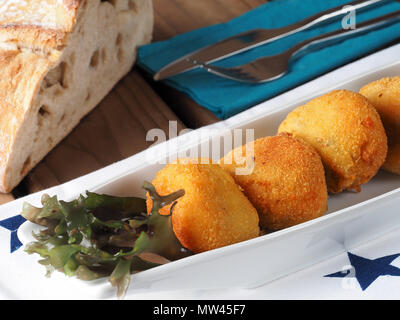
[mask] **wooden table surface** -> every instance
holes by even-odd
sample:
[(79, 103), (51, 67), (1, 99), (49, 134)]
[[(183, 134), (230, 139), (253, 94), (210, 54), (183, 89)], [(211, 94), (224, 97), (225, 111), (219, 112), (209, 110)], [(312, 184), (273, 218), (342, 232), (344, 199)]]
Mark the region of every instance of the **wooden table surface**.
[[(169, 121), (173, 120), (178, 121), (178, 128), (197, 128), (218, 121), (217, 117), (209, 111), (199, 105), (183, 94), (162, 84), (152, 82), (146, 74), (134, 67), (133, 69), (100, 104), (97, 108), (81, 121), (74, 131), (55, 148), (37, 165), (11, 194), (0, 194), (0, 203), (4, 203), (18, 197), (50, 187), (70, 180), (93, 171), (130, 156), (143, 150), (154, 142), (146, 142), (146, 133), (153, 128), (160, 128), (168, 132)], [(182, 33), (214, 24), (225, 22), (246, 12), (266, 2), (265, 0), (153, 0), (155, 17), (153, 41), (164, 40)]]
[[(266, 0), (153, 0), (155, 16), (155, 24), (154, 41), (164, 40), (182, 33), (219, 23), (224, 23), (258, 6), (267, 2)], [(212, 112), (197, 104), (183, 93), (159, 83), (152, 83), (151, 80), (147, 79), (158, 93), (175, 112), (186, 125), (191, 128), (196, 128), (213, 123), (219, 120)]]
[[(218, 121), (212, 113), (195, 103), (186, 96), (159, 84), (155, 84), (135, 67), (132, 72), (124, 78), (104, 100), (56, 147), (35, 167), (11, 194), (0, 195), (0, 203), (4, 203), (21, 196), (63, 183), (128, 157), (143, 150), (154, 142), (146, 142), (146, 134), (150, 129), (159, 128), (168, 132), (169, 121), (178, 121), (178, 130), (188, 127), (195, 128)], [(176, 35), (202, 27), (227, 21), (265, 2), (260, 0), (153, 0), (155, 19), (153, 41), (164, 40)]]

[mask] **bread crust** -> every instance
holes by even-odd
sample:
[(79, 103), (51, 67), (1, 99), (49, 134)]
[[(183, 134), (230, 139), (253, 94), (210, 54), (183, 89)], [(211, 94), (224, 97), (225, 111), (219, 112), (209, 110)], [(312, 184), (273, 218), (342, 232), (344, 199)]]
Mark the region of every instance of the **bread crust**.
[(10, 42), (16, 45), (21, 48), (28, 47), (34, 47), (39, 48), (44, 51), (48, 51), (50, 49), (61, 49), (64, 44), (65, 44), (68, 33), (60, 30), (50, 29), (44, 29), (43, 27), (30, 25), (29, 26), (19, 25), (9, 25), (5, 26), (0, 26), (0, 42)]
[[(18, 4), (14, 4), (11, 11), (9, 3), (14, 1), (6, 0), (0, 6), (0, 12), (3, 13), (0, 19), (0, 42), (11, 42), (19, 45), (23, 47), (32, 47), (44, 49), (51, 49), (63, 47), (67, 40), (67, 36), (72, 30), (76, 22), (79, 6), (84, 2), (81, 0), (65, 0), (61, 3), (55, 0), (46, 0), (24, 1)], [(34, 14), (35, 10), (39, 10), (41, 8), (40, 14)]]
[[(14, 15), (14, 20), (4, 14), (7, 4), (15, 3), (15, 0), (5, 0), (0, 3), (0, 68), (2, 72), (0, 79), (0, 192), (10, 192), (31, 169), (62, 139), (76, 126), (80, 119), (98, 104), (112, 88), (131, 68), (135, 59), (137, 46), (149, 42), (151, 38), (153, 19), (151, 0), (116, 0), (107, 3), (99, 0), (46, 0), (22, 1), (17, 3), (26, 6), (18, 8), (21, 16)], [(40, 15), (35, 16), (30, 10), (37, 8), (39, 4), (47, 4), (42, 11), (57, 18), (54, 25), (48, 19), (39, 24)], [(100, 38), (93, 40), (93, 36), (100, 32), (95, 28), (107, 29)], [(129, 10), (130, 3), (135, 4), (135, 11)], [(79, 48), (80, 44), (85, 42), (86, 48)], [(65, 118), (64, 124), (55, 123)], [(131, 32), (134, 28), (138, 29), (137, 34)], [(104, 24), (108, 17), (110, 26)], [(29, 18), (23, 20), (24, 15)]]

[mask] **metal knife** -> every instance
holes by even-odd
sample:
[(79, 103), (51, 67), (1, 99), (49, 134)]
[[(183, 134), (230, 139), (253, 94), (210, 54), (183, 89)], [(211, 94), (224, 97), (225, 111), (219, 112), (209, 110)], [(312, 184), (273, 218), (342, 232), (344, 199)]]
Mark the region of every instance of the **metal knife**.
[(154, 80), (158, 81), (196, 68), (201, 64), (214, 62), (244, 51), (263, 45), (313, 27), (318, 24), (326, 23), (344, 15), (348, 14), (349, 10), (348, 6), (353, 6), (352, 10), (357, 10), (369, 8), (375, 5), (380, 5), (391, 0), (357, 0), (335, 8), (329, 9), (309, 17), (301, 21), (282, 28), (272, 29), (254, 29), (229, 38), (205, 47), (176, 60), (159, 70), (154, 76)]

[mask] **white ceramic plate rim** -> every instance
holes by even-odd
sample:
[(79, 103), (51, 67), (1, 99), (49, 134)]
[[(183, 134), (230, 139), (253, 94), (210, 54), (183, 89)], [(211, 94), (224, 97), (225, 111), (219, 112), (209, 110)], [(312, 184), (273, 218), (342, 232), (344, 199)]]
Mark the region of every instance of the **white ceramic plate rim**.
[[(366, 63), (370, 68), (369, 62), (380, 56), (386, 56), (390, 58), (390, 54), (400, 52), (400, 44), (374, 54), (368, 57), (345, 66), (319, 78), (241, 113), (229, 119), (208, 127), (230, 129), (244, 125), (245, 123), (253, 121), (262, 116), (264, 117), (286, 108), (296, 100), (308, 99), (339, 87), (345, 86), (344, 84), (368, 74), (374, 73), (398, 62), (392, 61), (388, 63), (383, 58), (383, 63), (372, 69), (365, 69)], [(392, 195), (399, 194), (400, 188), (398, 188), (389, 192), (362, 202), (298, 225), (282, 230), (246, 241), (195, 255), (135, 274), (134, 278), (155, 277), (160, 274), (167, 274), (172, 271), (195, 264), (205, 260), (213, 260), (233, 253), (239, 250), (244, 250), (249, 247), (253, 247), (262, 242), (267, 241), (276, 241), (285, 237), (295, 235), (296, 231), (300, 230), (304, 230), (328, 223), (334, 223), (343, 220), (350, 219), (349, 215), (343, 214), (349, 211), (353, 211), (369, 204), (386, 198)], [(110, 177), (104, 182), (93, 185), (85, 188), (83, 183), (78, 190), (96, 190), (124, 176), (134, 172), (149, 165), (145, 160), (145, 151), (123, 161), (129, 161), (134, 165), (120, 173)], [(342, 73), (348, 71), (353, 67), (360, 64), (364, 66), (364, 70), (348, 78), (344, 77), (339, 81), (332, 81), (336, 74)], [(32, 230), (29, 222), (25, 222), (18, 230), (18, 236), (24, 244), (33, 240), (26, 235)], [(304, 90), (302, 95), (297, 95), (303, 89), (325, 78), (330, 84), (314, 90)], [(68, 192), (65, 195), (67, 199), (71, 199), (81, 192), (74, 188), (67, 188), (67, 191), (74, 189), (74, 192)], [(57, 194), (57, 187), (40, 192), (40, 194), (46, 193)], [(266, 103), (274, 101), (279, 106), (275, 108), (269, 107), (265, 109)], [(189, 143), (178, 146), (181, 150), (190, 148), (192, 144)], [(23, 200), (30, 202), (31, 195), (19, 200), (19, 204)], [(155, 153), (161, 149), (162, 145), (157, 145), (153, 151)], [(39, 193), (33, 195), (37, 203), (39, 197)], [(68, 187), (69, 182), (58, 187)], [(356, 217), (354, 213), (350, 217), (352, 218)], [(163, 158), (164, 154), (160, 154), (160, 158)], [(165, 143), (172, 144), (171, 140)], [(86, 176), (95, 175), (95, 172)], [(104, 169), (110, 169), (112, 165)], [(205, 140), (210, 137), (204, 137)], [(76, 182), (76, 179), (70, 183)]]

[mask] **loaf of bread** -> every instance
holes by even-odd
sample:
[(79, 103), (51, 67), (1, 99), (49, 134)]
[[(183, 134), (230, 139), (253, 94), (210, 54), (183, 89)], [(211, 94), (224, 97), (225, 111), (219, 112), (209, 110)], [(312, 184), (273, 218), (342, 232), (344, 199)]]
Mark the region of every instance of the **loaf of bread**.
[(150, 41), (153, 25), (152, 0), (1, 0), (0, 6), (0, 192), (11, 191), (31, 169), (59, 142), (78, 124), (81, 119), (101, 101), (112, 88), (131, 68), (135, 60), (137, 47)]

